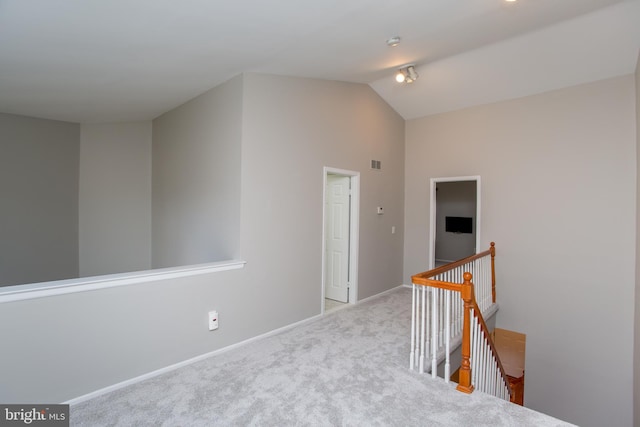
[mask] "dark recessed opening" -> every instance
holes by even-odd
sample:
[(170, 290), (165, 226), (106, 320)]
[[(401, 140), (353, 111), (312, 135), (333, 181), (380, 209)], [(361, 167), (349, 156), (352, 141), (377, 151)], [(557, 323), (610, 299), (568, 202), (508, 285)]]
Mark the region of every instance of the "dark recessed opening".
[(473, 218), (469, 217), (451, 217), (447, 216), (445, 219), (445, 232), (459, 233), (472, 234), (473, 224)]

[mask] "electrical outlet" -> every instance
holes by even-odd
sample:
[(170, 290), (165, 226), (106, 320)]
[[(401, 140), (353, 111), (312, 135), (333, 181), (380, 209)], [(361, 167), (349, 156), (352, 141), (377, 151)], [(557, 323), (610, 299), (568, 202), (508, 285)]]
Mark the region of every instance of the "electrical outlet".
[(212, 331), (218, 329), (218, 312), (216, 311), (210, 311), (208, 314), (208, 326), (210, 331)]

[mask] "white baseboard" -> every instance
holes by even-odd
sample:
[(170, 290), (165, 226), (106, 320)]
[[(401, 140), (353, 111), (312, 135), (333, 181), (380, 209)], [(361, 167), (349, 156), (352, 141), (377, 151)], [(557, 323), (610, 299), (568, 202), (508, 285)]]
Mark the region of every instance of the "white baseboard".
[(382, 292), (358, 301), (357, 304), (359, 304), (376, 298), (380, 297), (397, 290), (397, 289), (406, 286), (401, 284), (401, 285), (395, 287)]
[(61, 403), (72, 405), (78, 404), (97, 397), (123, 388), (189, 365), (246, 345), (255, 341), (275, 335), (290, 329), (319, 319), (323, 315), (316, 315), (311, 317), (262, 334), (211, 352), (206, 353), (168, 366), (112, 385), (69, 400)]

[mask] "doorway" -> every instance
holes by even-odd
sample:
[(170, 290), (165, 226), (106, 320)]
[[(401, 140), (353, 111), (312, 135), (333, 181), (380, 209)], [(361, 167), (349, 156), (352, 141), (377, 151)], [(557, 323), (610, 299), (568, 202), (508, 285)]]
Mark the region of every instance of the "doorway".
[(475, 254), (480, 246), (481, 205), (480, 196), (480, 177), (476, 176), (462, 177), (432, 178), (430, 186), (431, 199), (430, 208), (430, 222), (429, 245), (430, 251), (429, 268), (433, 269), (448, 262), (454, 261)]
[(325, 167), (323, 171), (323, 235), (322, 266), (322, 312), (342, 307), (348, 304), (354, 304), (357, 300), (357, 266), (359, 215), (359, 172)]

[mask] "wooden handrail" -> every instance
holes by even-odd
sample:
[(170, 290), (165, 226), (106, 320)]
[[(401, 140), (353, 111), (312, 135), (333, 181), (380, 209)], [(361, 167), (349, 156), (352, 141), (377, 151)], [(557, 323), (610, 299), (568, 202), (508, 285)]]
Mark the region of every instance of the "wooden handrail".
[(437, 280), (429, 279), (425, 279), (425, 283), (413, 283), (422, 286), (427, 286), (436, 288), (458, 292), (462, 292), (462, 284), (458, 283), (448, 282)]
[[(412, 283), (422, 285), (432, 284), (426, 281), (430, 278), (451, 270), (488, 255), (492, 255), (492, 272), (494, 266), (493, 261), (495, 254), (495, 243), (491, 242), (490, 249), (445, 265), (434, 269), (417, 274), (412, 276)], [(495, 273), (492, 276), (495, 290)]]

